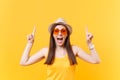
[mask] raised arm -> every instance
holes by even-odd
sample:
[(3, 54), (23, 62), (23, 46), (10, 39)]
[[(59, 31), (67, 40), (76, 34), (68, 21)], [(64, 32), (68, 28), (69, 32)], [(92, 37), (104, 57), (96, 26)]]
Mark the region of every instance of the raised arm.
[(87, 53), (83, 50), (77, 46), (73, 46), (73, 49), (77, 56), (82, 59), (90, 63), (96, 64), (100, 63), (100, 59), (96, 50), (95, 49), (94, 45), (92, 44), (92, 40), (93, 36), (90, 32), (89, 34), (87, 27), (86, 30), (86, 39), (89, 49), (91, 53), (89, 54)]
[(28, 42), (26, 46), (20, 61), (20, 65), (25, 66), (32, 64), (36, 62), (37, 62), (43, 58), (44, 58), (45, 54), (45, 52), (46, 48), (42, 49), (36, 53), (32, 56), (30, 58), (30, 55), (29, 55), (34, 42), (35, 32), (36, 32), (36, 28), (34, 26), (33, 32), (29, 35), (27, 37)]

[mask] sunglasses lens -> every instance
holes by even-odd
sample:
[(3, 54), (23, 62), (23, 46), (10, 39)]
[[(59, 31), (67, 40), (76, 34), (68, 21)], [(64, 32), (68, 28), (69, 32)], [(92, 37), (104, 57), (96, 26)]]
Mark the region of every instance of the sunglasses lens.
[(54, 29), (54, 32), (52, 32), (56, 35), (58, 35), (59, 31), (59, 29)]
[(64, 36), (65, 35), (67, 34), (67, 30), (66, 29), (62, 29), (61, 32)]

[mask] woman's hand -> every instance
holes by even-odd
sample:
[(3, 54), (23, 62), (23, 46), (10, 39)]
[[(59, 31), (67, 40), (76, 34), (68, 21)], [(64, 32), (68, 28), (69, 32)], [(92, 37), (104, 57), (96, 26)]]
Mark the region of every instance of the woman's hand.
[(91, 43), (93, 38), (93, 34), (89, 32), (88, 33), (88, 28), (86, 26), (86, 40), (89, 45)]
[(27, 36), (27, 39), (28, 43), (32, 43), (33, 45), (34, 41), (34, 40), (36, 29), (35, 25), (33, 31), (33, 32)]

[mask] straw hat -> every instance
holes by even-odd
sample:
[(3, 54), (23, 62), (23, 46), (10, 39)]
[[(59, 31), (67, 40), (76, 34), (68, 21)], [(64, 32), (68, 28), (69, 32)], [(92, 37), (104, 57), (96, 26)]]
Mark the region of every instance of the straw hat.
[(69, 31), (71, 35), (72, 31), (72, 27), (66, 23), (66, 21), (62, 18), (58, 18), (56, 21), (49, 26), (48, 30), (51, 34), (51, 29), (53, 26), (53, 25), (61, 23), (59, 24), (61, 24), (65, 25)]

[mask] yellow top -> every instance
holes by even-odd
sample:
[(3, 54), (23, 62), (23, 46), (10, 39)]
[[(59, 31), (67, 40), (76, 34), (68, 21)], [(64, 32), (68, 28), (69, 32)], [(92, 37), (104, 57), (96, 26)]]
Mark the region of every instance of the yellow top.
[(69, 60), (67, 56), (67, 55), (61, 58), (55, 58), (54, 63), (51, 65), (47, 65), (47, 80), (75, 80), (75, 65), (70, 65)]

